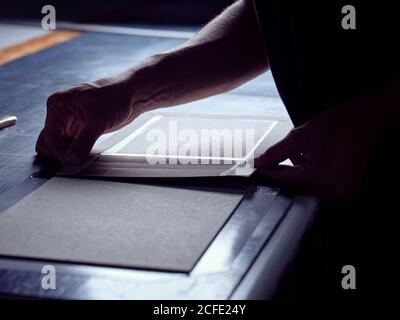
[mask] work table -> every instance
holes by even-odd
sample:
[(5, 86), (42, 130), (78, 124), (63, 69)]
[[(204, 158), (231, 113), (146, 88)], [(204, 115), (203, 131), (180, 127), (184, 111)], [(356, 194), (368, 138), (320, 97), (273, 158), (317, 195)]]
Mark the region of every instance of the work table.
[[(249, 184), (248, 192), (240, 204), (190, 273), (176, 273), (57, 262), (52, 262), (57, 268), (57, 290), (44, 290), (39, 286), (42, 278), (41, 268), (47, 261), (0, 257), (0, 295), (9, 296), (47, 297), (56, 298), (189, 299), (272, 298), (287, 265), (295, 255), (301, 240), (312, 222), (318, 206), (317, 199), (304, 195), (290, 194), (268, 186)], [(44, 122), (46, 98), (53, 92), (124, 70), (152, 54), (168, 49), (181, 43), (184, 38), (157, 37), (156, 31), (151, 35), (119, 34), (117, 29), (112, 28), (99, 31), (94, 30), (75, 36), (70, 40), (0, 66), (0, 109), (2, 114), (15, 114), (18, 118), (18, 124), (0, 131), (0, 213), (30, 193), (45, 182), (50, 176), (43, 175), (43, 167), (35, 158), (34, 145)], [(167, 110), (193, 113), (202, 112), (220, 114), (234, 113), (240, 115), (271, 115), (284, 118), (287, 114), (276, 90), (271, 74), (267, 73), (231, 92)], [(218, 188), (225, 188), (229, 182), (215, 182), (201, 180), (190, 183), (210, 184)]]

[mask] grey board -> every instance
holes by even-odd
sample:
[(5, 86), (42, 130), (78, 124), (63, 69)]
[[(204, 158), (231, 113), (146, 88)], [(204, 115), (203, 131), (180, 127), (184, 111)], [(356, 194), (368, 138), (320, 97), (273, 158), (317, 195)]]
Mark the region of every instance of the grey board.
[(59, 178), (53, 178), (11, 208), (0, 214), (0, 255), (93, 264), (138, 268), (184, 272), (190, 271), (239, 203), (245, 191), (219, 192), (94, 180)]

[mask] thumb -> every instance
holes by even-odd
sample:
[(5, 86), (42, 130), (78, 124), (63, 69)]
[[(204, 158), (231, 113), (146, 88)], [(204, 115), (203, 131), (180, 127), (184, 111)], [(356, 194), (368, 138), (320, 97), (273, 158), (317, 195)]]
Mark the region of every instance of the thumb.
[(299, 153), (300, 153), (299, 132), (298, 130), (294, 129), (282, 140), (269, 148), (260, 156), (255, 160), (255, 168), (264, 168), (273, 167)]
[(93, 124), (88, 124), (83, 127), (78, 136), (71, 144), (68, 149), (65, 155), (64, 160), (64, 165), (70, 165), (72, 166), (81, 164), (88, 156), (94, 145), (96, 141), (100, 136), (103, 132), (97, 125)]

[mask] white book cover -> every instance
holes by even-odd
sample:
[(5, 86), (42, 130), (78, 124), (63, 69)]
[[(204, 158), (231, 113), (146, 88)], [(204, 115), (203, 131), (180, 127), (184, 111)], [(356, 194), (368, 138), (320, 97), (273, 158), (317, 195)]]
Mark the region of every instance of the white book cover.
[(254, 172), (253, 163), (254, 158), (261, 154), (269, 147), (284, 137), (292, 127), (292, 123), (286, 119), (238, 116), (175, 113), (158, 111), (154, 111), (143, 114), (127, 126), (115, 132), (101, 136), (96, 143), (87, 162), (77, 167), (66, 167), (58, 175), (96, 176), (103, 177), (170, 177), (249, 176)]

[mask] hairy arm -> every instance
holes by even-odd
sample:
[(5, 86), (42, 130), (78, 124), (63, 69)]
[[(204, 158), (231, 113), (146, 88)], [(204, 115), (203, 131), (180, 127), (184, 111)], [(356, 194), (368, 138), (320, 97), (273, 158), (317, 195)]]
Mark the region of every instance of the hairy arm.
[[(181, 104), (231, 90), (267, 70), (268, 63), (260, 33), (255, 12), (252, 1), (246, 0), (240, 0), (233, 4), (208, 24), (191, 39), (179, 46), (165, 52), (154, 55), (125, 73), (122, 77), (127, 79), (130, 90), (133, 94), (132, 108), (144, 111), (157, 108)], [(108, 79), (96, 81), (100, 85), (107, 84)]]
[(77, 164), (87, 156), (96, 140), (101, 134), (119, 129), (129, 123), (142, 113), (153, 109), (181, 104), (225, 92), (238, 86), (267, 70), (269, 66), (258, 26), (255, 10), (251, 0), (238, 0), (208, 24), (191, 39), (176, 48), (152, 56), (122, 74), (105, 78), (64, 91), (56, 93), (49, 97), (47, 104), (47, 115), (45, 125), (38, 139), (36, 149), (39, 154), (56, 159), (65, 164)]

